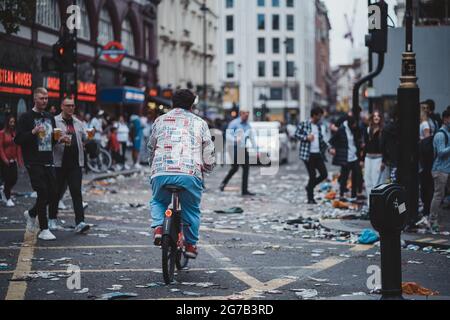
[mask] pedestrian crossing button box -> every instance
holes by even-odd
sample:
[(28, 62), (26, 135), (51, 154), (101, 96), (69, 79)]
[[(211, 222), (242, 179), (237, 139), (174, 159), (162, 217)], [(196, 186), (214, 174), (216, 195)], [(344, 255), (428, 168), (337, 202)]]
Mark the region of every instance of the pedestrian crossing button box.
[(406, 193), (405, 188), (397, 184), (384, 184), (378, 186), (372, 190), (370, 197), (370, 205), (369, 214), (372, 225), (374, 229), (381, 233), (388, 232), (395, 232), (402, 231), (406, 225), (407, 219), (407, 214)]

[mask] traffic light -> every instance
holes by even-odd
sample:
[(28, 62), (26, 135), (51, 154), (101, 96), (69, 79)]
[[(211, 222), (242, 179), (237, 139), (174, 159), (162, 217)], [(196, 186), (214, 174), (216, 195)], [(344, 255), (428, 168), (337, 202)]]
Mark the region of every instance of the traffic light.
[(76, 58), (77, 54), (76, 49), (76, 39), (72, 35), (68, 34), (64, 34), (58, 41), (58, 42), (53, 45), (52, 51), (53, 55), (52, 58), (56, 65), (58, 71), (67, 72), (74, 72), (76, 68)]
[(388, 38), (388, 4), (381, 0), (380, 2), (373, 4), (369, 7), (369, 35), (366, 35), (365, 42), (366, 46), (373, 52), (382, 54), (387, 52)]

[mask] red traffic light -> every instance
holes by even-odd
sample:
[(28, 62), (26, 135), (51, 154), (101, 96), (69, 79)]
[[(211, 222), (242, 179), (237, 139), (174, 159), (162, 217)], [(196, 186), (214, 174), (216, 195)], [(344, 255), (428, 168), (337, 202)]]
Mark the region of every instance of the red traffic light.
[(63, 56), (64, 54), (64, 48), (62, 47), (60, 48), (59, 48), (58, 52), (60, 56)]

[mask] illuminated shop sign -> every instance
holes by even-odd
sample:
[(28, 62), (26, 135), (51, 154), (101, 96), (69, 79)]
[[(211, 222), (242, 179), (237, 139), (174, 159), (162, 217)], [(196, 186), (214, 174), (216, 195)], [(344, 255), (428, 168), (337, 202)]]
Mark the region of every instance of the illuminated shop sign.
[(29, 95), (33, 92), (31, 90), (32, 84), (32, 74), (27, 72), (23, 72), (0, 68), (0, 93), (7, 93), (14, 94)]
[[(81, 101), (95, 102), (97, 93), (96, 84), (94, 83), (78, 81), (78, 100)], [(45, 77), (44, 80), (44, 86), (48, 89), (49, 97), (52, 98), (59, 99), (60, 82), (59, 78), (51, 77)]]

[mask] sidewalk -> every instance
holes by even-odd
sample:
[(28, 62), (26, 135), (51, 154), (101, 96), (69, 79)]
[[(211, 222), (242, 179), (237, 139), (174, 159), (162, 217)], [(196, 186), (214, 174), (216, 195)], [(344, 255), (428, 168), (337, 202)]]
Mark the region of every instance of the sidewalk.
[[(413, 233), (407, 233), (403, 232), (401, 237), (407, 245), (411, 244), (416, 245), (420, 247), (430, 247), (442, 249), (450, 249), (450, 236), (438, 235), (425, 234)], [(332, 230), (345, 232), (352, 233), (361, 233), (365, 229), (373, 229), (373, 228), (369, 220), (356, 220), (334, 219), (321, 219), (320, 223), (324, 228)], [(446, 230), (448, 230), (449, 221), (444, 221), (448, 223), (445, 224)]]

